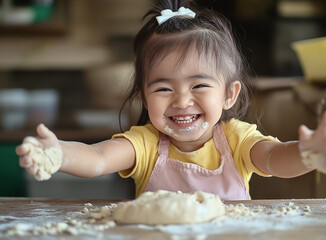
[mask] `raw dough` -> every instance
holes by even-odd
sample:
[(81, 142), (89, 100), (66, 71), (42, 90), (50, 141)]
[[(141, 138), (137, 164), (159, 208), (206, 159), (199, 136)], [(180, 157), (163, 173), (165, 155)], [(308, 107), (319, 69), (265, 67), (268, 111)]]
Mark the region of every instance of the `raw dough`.
[(196, 223), (209, 221), (224, 214), (225, 213), (225, 209), (224, 205), (218, 196), (210, 193), (199, 192), (191, 193), (171, 192), (163, 190), (161, 190), (154, 192), (146, 192), (142, 194), (136, 199), (131, 201), (119, 203), (113, 212), (113, 218), (116, 222), (135, 224), (147, 224), (151, 225), (162, 224), (173, 224)]
[(28, 145), (30, 151), (29, 153), (32, 160), (32, 164), (36, 164), (38, 167), (38, 169), (34, 177), (35, 177), (36, 180), (41, 181), (50, 179), (52, 174), (58, 171), (61, 166), (62, 162), (63, 154), (61, 150), (62, 149), (52, 147), (50, 148), (45, 148), (45, 149), (35, 146), (32, 141), (31, 142), (29, 138), (24, 141), (24, 144)]
[(308, 168), (312, 168), (316, 169), (321, 172), (326, 174), (326, 158), (322, 153), (318, 153), (310, 151), (303, 151), (302, 153), (301, 151), (302, 161)]

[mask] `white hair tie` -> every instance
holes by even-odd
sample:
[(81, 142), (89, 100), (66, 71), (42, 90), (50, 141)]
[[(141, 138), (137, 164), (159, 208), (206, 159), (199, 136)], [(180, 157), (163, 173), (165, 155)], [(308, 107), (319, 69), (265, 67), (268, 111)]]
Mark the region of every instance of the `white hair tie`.
[(161, 16), (157, 16), (156, 18), (159, 25), (160, 25), (172, 17), (177, 16), (188, 16), (192, 18), (194, 18), (196, 15), (197, 14), (188, 8), (182, 7), (180, 7), (177, 12), (173, 12), (172, 10), (168, 9), (162, 10), (161, 12)]

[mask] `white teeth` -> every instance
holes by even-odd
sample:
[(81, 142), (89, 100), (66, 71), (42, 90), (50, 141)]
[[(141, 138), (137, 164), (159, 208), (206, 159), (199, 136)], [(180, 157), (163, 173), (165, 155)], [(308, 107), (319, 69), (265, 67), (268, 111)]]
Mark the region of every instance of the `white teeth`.
[(189, 120), (193, 117), (195, 116), (187, 116), (185, 117), (174, 117), (175, 120), (182, 120), (180, 121), (185, 120)]
[(183, 124), (191, 123), (192, 122), (198, 118), (198, 115), (191, 115), (193, 116), (177, 117), (172, 117), (172, 118), (176, 123)]

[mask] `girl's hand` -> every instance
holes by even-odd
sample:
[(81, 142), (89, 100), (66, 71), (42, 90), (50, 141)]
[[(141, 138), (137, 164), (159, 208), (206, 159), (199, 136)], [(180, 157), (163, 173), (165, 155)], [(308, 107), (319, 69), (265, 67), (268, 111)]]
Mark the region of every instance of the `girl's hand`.
[(26, 168), (26, 170), (38, 180), (45, 180), (49, 179), (54, 172), (58, 171), (62, 164), (63, 157), (62, 154), (62, 150), (58, 140), (54, 133), (42, 124), (39, 124), (36, 129), (38, 136), (34, 137), (28, 137), (24, 138), (23, 143), (16, 148), (16, 152), (19, 157), (19, 162), (20, 166)]
[(310, 168), (315, 168), (321, 172), (326, 173), (326, 112), (325, 112), (320, 123), (318, 127), (315, 131), (311, 130), (304, 125), (300, 126), (299, 131), (299, 149), (301, 153), (302, 159), (305, 165)]

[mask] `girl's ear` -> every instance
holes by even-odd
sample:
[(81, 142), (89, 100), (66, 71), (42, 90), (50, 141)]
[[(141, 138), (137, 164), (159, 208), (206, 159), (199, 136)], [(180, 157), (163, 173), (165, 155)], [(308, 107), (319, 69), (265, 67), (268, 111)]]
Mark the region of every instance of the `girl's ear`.
[(147, 109), (147, 104), (145, 100), (144, 100), (140, 91), (139, 91), (137, 95), (138, 95), (139, 99), (143, 102), (144, 107)]
[(228, 90), (226, 96), (228, 97), (225, 100), (224, 106), (223, 109), (226, 110), (230, 109), (235, 103), (239, 95), (241, 89), (241, 85), (240, 81), (235, 81), (231, 83), (231, 85)]

